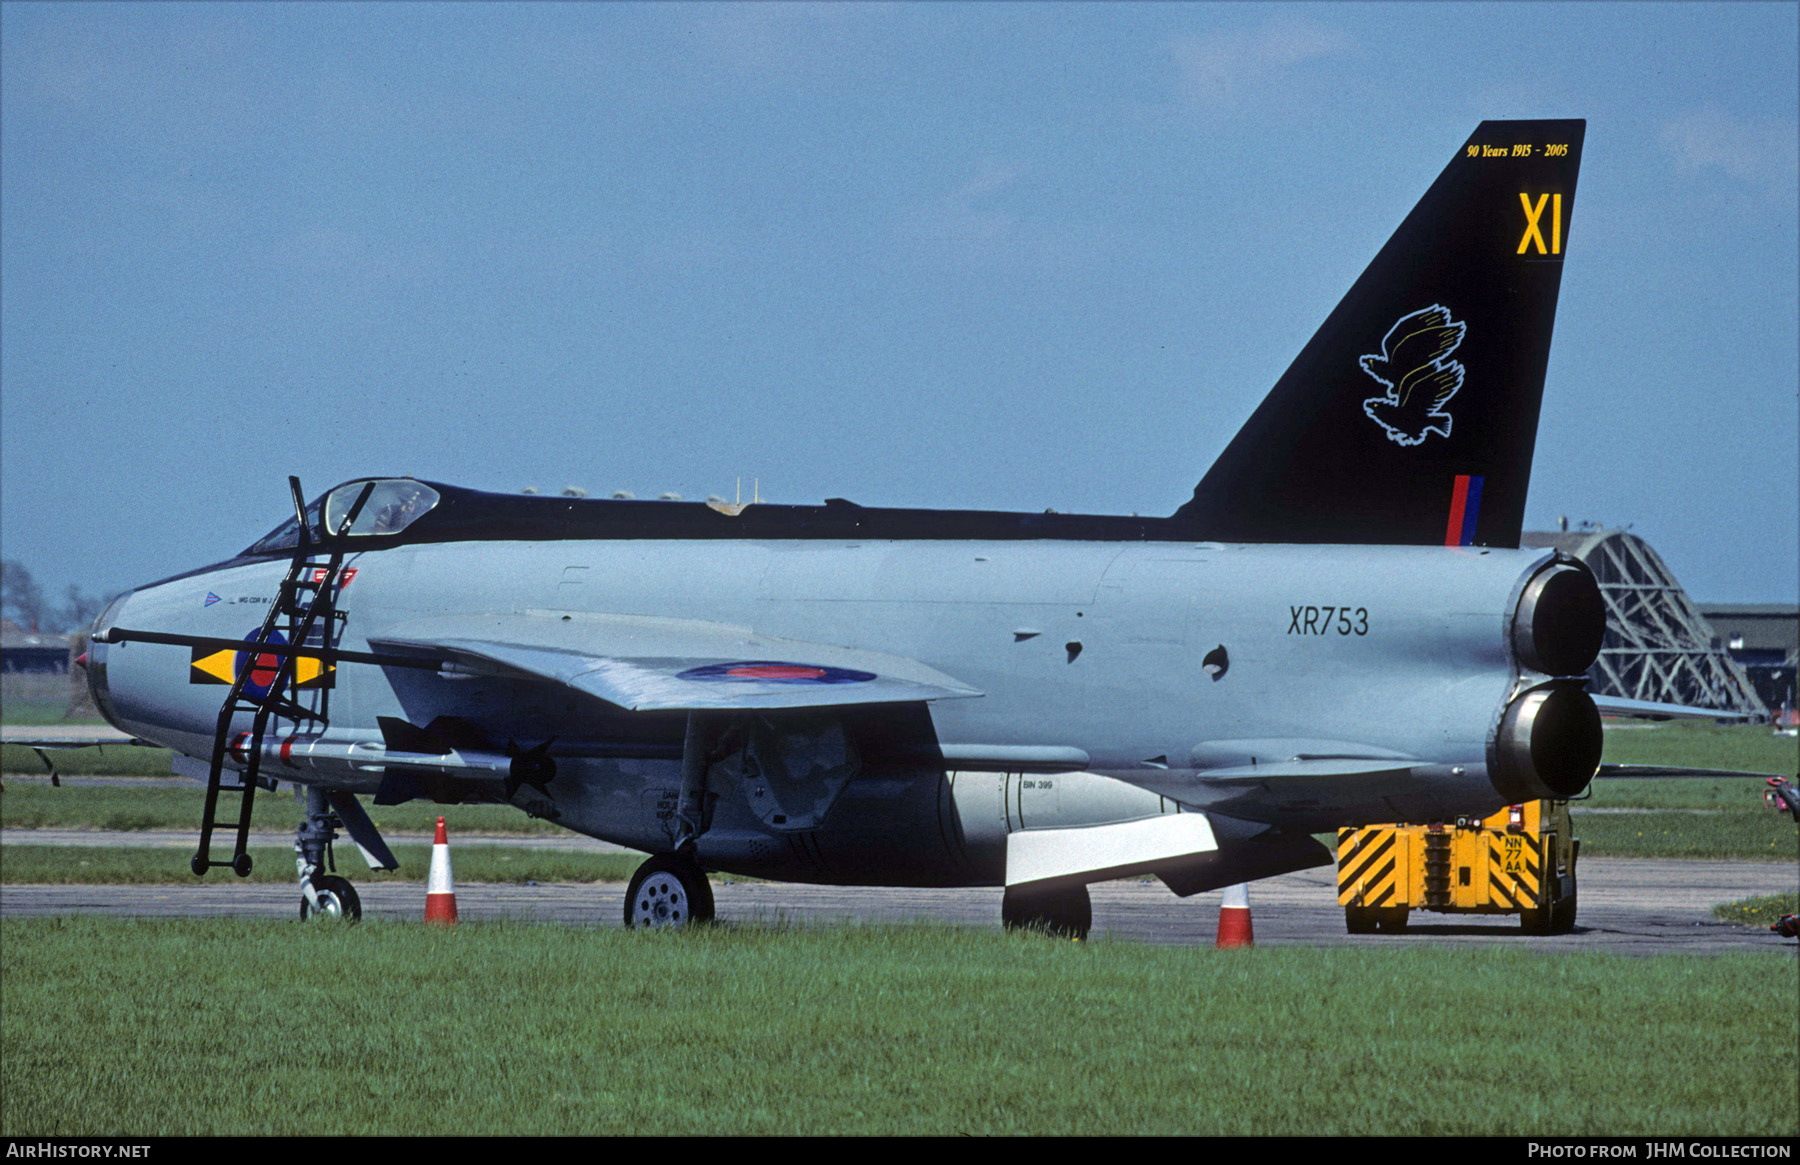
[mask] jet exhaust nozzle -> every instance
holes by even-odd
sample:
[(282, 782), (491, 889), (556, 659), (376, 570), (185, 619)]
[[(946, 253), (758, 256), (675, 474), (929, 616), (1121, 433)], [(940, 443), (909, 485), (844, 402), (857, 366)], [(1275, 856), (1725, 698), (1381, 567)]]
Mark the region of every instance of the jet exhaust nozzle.
[(1603, 745), (1603, 735), (1599, 713), (1591, 698), (1581, 687), (1571, 684), (1555, 684), (1526, 692), (1509, 705), (1503, 716), (1495, 748), (1493, 785), (1510, 803), (1541, 799), (1566, 800), (1581, 793), (1598, 771)]
[(1519, 600), (1512, 626), (1512, 647), (1521, 666), (1552, 676), (1583, 675), (1598, 657), (1606, 630), (1605, 604), (1596, 580), (1589, 568), (1579, 560), (1561, 557), (1530, 578)]

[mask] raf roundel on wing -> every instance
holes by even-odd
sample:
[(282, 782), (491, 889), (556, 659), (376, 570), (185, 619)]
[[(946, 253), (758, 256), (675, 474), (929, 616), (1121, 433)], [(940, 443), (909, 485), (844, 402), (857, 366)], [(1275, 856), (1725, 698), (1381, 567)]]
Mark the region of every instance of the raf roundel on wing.
[(867, 682), (878, 678), (874, 673), (844, 668), (776, 661), (744, 661), (701, 666), (679, 673), (678, 678), (693, 681), (726, 682), (754, 682), (784, 684), (842, 684)]

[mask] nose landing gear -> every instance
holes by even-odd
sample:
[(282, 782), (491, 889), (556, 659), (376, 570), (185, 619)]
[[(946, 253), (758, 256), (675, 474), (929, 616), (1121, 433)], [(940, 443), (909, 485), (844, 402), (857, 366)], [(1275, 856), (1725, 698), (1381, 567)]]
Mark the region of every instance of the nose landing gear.
[(299, 909), (301, 920), (330, 919), (354, 923), (360, 920), (362, 911), (359, 897), (349, 880), (325, 871), (332, 864), (330, 848), (337, 835), (335, 830), (341, 822), (334, 812), (325, 793), (317, 788), (307, 787), (303, 791), (305, 817), (296, 830), (295, 851), (301, 899)]

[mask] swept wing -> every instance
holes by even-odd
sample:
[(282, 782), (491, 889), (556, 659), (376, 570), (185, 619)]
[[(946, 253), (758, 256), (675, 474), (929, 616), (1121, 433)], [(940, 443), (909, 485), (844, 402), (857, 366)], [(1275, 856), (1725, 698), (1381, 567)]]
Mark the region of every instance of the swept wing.
[(772, 710), (923, 701), (981, 696), (983, 692), (914, 660), (889, 654), (762, 635), (744, 627), (706, 621), (641, 616), (529, 612), (518, 614), (440, 616), (392, 627), (370, 641), (383, 650), (428, 653), (466, 670), (523, 673), (560, 683), (631, 711), (700, 710)]

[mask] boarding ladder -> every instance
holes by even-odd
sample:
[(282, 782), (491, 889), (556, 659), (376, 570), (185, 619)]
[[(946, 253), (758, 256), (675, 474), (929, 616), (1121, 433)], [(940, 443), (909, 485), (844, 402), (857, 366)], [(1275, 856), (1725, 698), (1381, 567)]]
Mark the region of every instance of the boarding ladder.
[[(337, 609), (347, 534), (374, 488), (373, 481), (363, 487), (337, 531), (321, 530), (322, 541), (314, 541), (298, 478), (289, 477), (298, 528), (298, 539), (288, 570), (262, 625), (239, 652), (237, 673), (219, 712), (212, 751), (198, 848), (189, 865), (198, 877), (214, 867), (229, 867), (240, 877), (247, 877), (252, 867), (247, 845), (264, 744), (274, 724), (283, 721), (323, 728), (328, 722), (329, 684), (320, 684), (311, 708), (302, 702), (297, 671), (302, 648), (312, 647), (324, 675), (331, 667), (329, 647), (337, 642), (345, 615)], [(211, 855), (215, 829), (236, 831), (231, 858), (215, 861)], [(219, 819), (220, 797), (231, 792), (240, 796), (236, 821)], [(248, 713), (252, 718), (250, 730), (232, 733), (237, 715)], [(243, 767), (236, 771), (225, 766), (228, 754)]]

